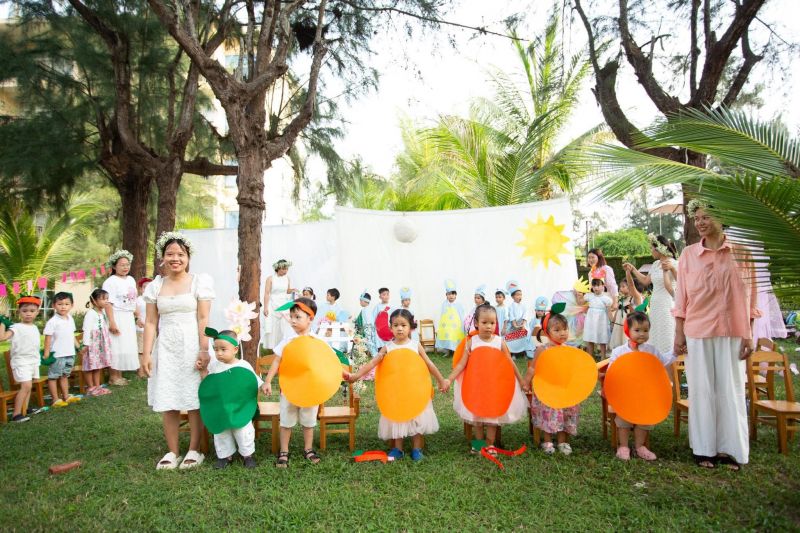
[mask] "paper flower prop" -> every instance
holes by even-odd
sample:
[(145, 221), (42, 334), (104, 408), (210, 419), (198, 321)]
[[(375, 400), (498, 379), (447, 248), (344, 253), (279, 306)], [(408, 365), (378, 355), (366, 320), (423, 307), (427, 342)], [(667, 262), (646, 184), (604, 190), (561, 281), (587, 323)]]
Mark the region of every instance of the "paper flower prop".
[(461, 386), (461, 390), (464, 406), (471, 412), (480, 417), (494, 418), (503, 415), (508, 409), (514, 395), (516, 379), (512, 361), (498, 349), (485, 346), (477, 348), (470, 353)]
[(247, 369), (239, 367), (235, 367), (223, 372), (209, 375), (201, 382), (198, 392), (200, 403), (200, 412), (203, 422), (211, 433), (218, 434), (226, 430), (242, 428), (250, 422), (258, 409), (257, 399), (258, 389), (258, 382), (254, 373)]
[(672, 390), (670, 380), (663, 365), (656, 356), (646, 352), (634, 351), (621, 356), (608, 368), (603, 387), (608, 402), (620, 416), (631, 423), (647, 425), (660, 423), (669, 415), (672, 405)]
[(113, 268), (115, 266), (119, 259), (124, 258), (128, 259), (129, 262), (132, 262), (134, 257), (129, 251), (122, 249), (118, 249), (110, 256), (106, 264), (109, 268)]
[(189, 254), (192, 255), (193, 247), (191, 242), (183, 233), (171, 231), (173, 232), (163, 232), (159, 237), (156, 243), (156, 253), (158, 258), (163, 258), (164, 250), (169, 241), (179, 241), (185, 246)]
[(591, 291), (589, 282), (585, 278), (581, 277), (573, 284), (573, 288), (576, 292), (586, 294)]
[(393, 422), (407, 422), (423, 412), (431, 398), (431, 383), (428, 368), (418, 354), (412, 350), (405, 348), (388, 352), (377, 366), (375, 381), (375, 398), (382, 415)]
[(251, 340), (250, 329), (250, 321), (254, 319), (258, 316), (255, 311), (256, 303), (244, 302), (237, 299), (233, 299), (224, 312), (225, 319), (230, 323), (229, 329), (236, 333), (240, 341), (247, 341)]

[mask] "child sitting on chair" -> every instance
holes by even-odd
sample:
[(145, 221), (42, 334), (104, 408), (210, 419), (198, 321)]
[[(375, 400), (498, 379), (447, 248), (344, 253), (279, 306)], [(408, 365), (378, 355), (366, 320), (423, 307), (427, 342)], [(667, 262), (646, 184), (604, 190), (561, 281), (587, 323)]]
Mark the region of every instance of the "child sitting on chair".
[[(649, 339), (650, 323), (649, 317), (641, 311), (635, 311), (626, 316), (625, 333), (628, 338), (626, 342), (613, 350), (609, 362), (608, 369), (621, 356), (634, 351), (646, 352), (654, 355), (660, 360), (667, 370), (669, 376), (671, 372), (671, 368), (674, 363), (675, 359), (672, 353), (662, 354), (655, 346), (646, 343)], [(655, 427), (651, 425), (634, 425), (626, 421), (617, 415), (615, 421), (618, 433), (618, 445), (616, 457), (621, 460), (626, 461), (630, 459), (629, 437), (632, 428), (634, 435), (634, 451), (638, 457), (647, 461), (653, 461), (657, 459), (656, 455), (645, 446), (648, 433)]]
[(20, 389), (15, 398), (12, 421), (17, 422), (25, 422), (30, 420), (26, 412), (32, 389), (32, 381), (39, 378), (40, 358), (40, 336), (38, 327), (33, 323), (38, 314), (42, 301), (36, 296), (22, 296), (17, 303), (20, 322), (10, 325), (10, 320), (4, 317), (0, 323), (0, 341), (11, 339), (10, 356), (10, 365), (14, 380), (19, 384)]
[[(289, 454), (289, 446), (292, 430), (299, 422), (302, 427), (304, 446), (304, 457), (315, 465), (322, 460), (313, 448), (313, 437), (319, 406), (307, 407), (300, 407), (289, 402), (282, 392), (280, 398), (280, 451), (275, 465), (280, 468), (288, 468)], [(315, 302), (307, 298), (300, 297), (292, 302), (290, 313), (290, 324), (297, 336), (312, 335), (312, 322), (317, 310)], [(278, 373), (284, 348), (294, 337), (284, 340), (273, 349), (275, 358), (265, 379), (266, 395), (272, 395), (271, 379)]]

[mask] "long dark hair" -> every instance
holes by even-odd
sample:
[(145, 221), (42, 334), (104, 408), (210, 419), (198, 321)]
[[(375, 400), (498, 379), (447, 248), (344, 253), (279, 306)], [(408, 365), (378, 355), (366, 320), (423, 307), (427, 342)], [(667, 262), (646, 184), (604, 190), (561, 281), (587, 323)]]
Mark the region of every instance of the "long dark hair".
[(589, 254), (595, 254), (598, 258), (597, 267), (601, 267), (607, 264), (606, 260), (601, 249), (597, 248), (592, 248), (587, 253), (587, 261)]
[(93, 305), (97, 305), (97, 301), (104, 296), (108, 297), (109, 293), (105, 290), (101, 288), (95, 288), (90, 295), (89, 301), (86, 304), (86, 308), (90, 308), (92, 304)]

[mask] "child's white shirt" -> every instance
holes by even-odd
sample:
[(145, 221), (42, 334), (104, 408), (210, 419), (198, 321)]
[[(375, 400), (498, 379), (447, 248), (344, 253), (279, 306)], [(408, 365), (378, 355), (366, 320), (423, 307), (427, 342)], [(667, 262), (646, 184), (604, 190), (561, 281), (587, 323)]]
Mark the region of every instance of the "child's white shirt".
[[(273, 348), (273, 352), (277, 358), (281, 358), (284, 350), (287, 344), (296, 338), (303, 335), (299, 335), (293, 330), (291, 330), (288, 337), (283, 339), (278, 345)], [(325, 338), (318, 335), (312, 332), (310, 332), (306, 335), (320, 340), (325, 342)]]
[(97, 310), (91, 308), (84, 314), (83, 326), (82, 330), (84, 335), (84, 339), (88, 340), (89, 339), (88, 335), (95, 330), (102, 329), (103, 322), (107, 323), (107, 318), (105, 314), (97, 311)]
[(630, 341), (626, 339), (626, 342), (614, 349), (611, 354), (608, 367), (610, 367), (614, 361), (623, 355), (635, 351), (646, 352), (652, 354), (657, 357), (662, 364), (666, 367), (673, 363), (676, 359), (671, 351), (667, 353), (662, 353), (653, 345), (646, 343), (638, 346), (637, 350), (632, 349), (629, 345)]
[(237, 359), (232, 363), (228, 364), (220, 361), (215, 357), (211, 357), (208, 367), (209, 374), (218, 374), (233, 368), (238, 367), (244, 368), (248, 370), (256, 376), (259, 388), (263, 385), (263, 380), (259, 375), (255, 373), (251, 365), (246, 360)]
[(70, 314), (65, 317), (56, 314), (46, 323), (43, 334), (52, 336), (51, 346), (50, 349), (56, 358), (70, 357), (75, 355), (75, 333), (76, 329), (74, 319)]
[(589, 293), (585, 295), (585, 300), (589, 305), (590, 308), (594, 309), (598, 309), (602, 310), (612, 305), (612, 301), (610, 297), (606, 294), (597, 295), (593, 293)]
[[(144, 295), (139, 295), (136, 299), (136, 307), (138, 314), (138, 320), (145, 324), (146, 316), (146, 306), (147, 304), (143, 296)], [(143, 332), (145, 328), (139, 328), (138, 323), (136, 328), (138, 332)]]
[(38, 327), (33, 324), (15, 323), (9, 329), (14, 332), (10, 342), (10, 353), (12, 362), (31, 363), (40, 361), (40, 333)]

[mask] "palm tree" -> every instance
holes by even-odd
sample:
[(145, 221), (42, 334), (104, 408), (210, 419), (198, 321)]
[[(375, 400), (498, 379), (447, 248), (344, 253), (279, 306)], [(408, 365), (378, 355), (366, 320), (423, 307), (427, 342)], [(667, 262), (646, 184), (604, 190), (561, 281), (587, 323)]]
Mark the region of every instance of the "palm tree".
[(71, 266), (70, 261), (74, 248), (80, 245), (85, 232), (90, 228), (92, 216), (104, 206), (88, 199), (89, 195), (74, 195), (67, 203), (62, 211), (48, 214), (43, 223), (37, 226), (36, 216), (27, 209), (21, 201), (12, 201), (5, 204), (0, 209), (0, 279), (4, 284), (17, 280), (35, 280), (41, 276), (52, 277)]
[[(800, 140), (789, 136), (784, 126), (775, 122), (763, 122), (750, 118), (743, 112), (721, 108), (708, 111), (690, 110), (659, 123), (646, 131), (634, 149), (608, 145), (598, 145), (578, 155), (577, 160), (607, 176), (602, 187), (605, 198), (618, 200), (628, 191), (641, 187), (656, 187), (678, 183), (688, 185), (697, 190), (696, 197), (709, 202), (711, 211), (729, 228), (726, 233), (734, 240), (746, 243), (761, 243), (769, 260), (768, 266), (777, 293), (786, 297), (800, 298), (800, 245)], [(709, 156), (709, 168), (700, 168), (659, 157), (653, 153), (663, 147), (677, 147)]]
[(561, 156), (602, 131), (597, 127), (570, 143), (565, 150), (553, 154), (556, 138), (576, 104), (579, 89), (588, 72), (588, 63), (581, 53), (564, 61), (558, 36), (559, 18), (554, 10), (543, 35), (525, 47), (513, 31), (515, 49), (520, 60), (525, 81), (522, 87), (507, 74), (497, 71), (492, 77), (495, 89), (493, 100), (479, 99), (474, 102), (468, 118), (443, 116), (434, 127), (418, 131), (413, 142), (406, 141), (406, 151), (420, 150), (426, 163), (412, 185), (425, 189), (431, 198), (431, 209), (448, 209), (507, 205), (552, 198), (558, 189), (564, 192), (571, 191), (575, 180), (562, 163)]

